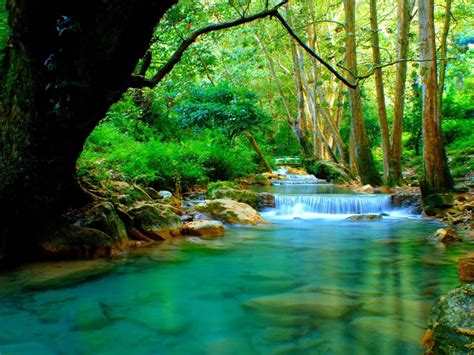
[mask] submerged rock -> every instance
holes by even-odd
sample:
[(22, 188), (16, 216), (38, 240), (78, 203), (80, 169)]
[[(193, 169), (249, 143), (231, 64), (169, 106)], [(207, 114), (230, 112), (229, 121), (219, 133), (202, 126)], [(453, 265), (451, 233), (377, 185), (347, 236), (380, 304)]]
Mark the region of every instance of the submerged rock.
[(361, 214), (357, 215), (353, 215), (346, 218), (348, 220), (354, 221), (377, 220), (381, 220), (382, 218), (383, 217), (379, 214)]
[(363, 338), (357, 337), (357, 341), (364, 343), (364, 342), (371, 343), (373, 342), (373, 337), (383, 337), (398, 342), (419, 343), (423, 335), (423, 329), (415, 326), (409, 322), (402, 321), (386, 317), (369, 316), (356, 318), (350, 323), (351, 328), (357, 336), (358, 335), (365, 337)]
[(189, 235), (203, 237), (216, 237), (223, 236), (225, 233), (224, 225), (219, 221), (206, 221), (197, 221), (187, 222), (182, 225), (181, 230), (181, 234), (185, 235)]
[(463, 258), (460, 258), (458, 263), (459, 275), (461, 281), (466, 282), (474, 282), (474, 254)]
[(437, 242), (448, 243), (457, 242), (462, 241), (462, 239), (456, 231), (452, 228), (446, 227), (448, 228), (441, 228), (437, 230), (434, 234), (429, 237), (429, 239)]
[(307, 315), (315, 316), (325, 318), (329, 318), (338, 319), (343, 318), (352, 311), (360, 306), (360, 303), (350, 298), (341, 296), (320, 294), (321, 293), (285, 293), (255, 298), (245, 302), (244, 306), (253, 309), (264, 312), (284, 314)]
[(228, 199), (217, 199), (215, 200), (207, 200), (203, 203), (197, 205), (196, 210), (226, 223), (233, 224), (242, 224), (255, 225), (261, 223), (266, 223), (266, 222), (257, 211), (247, 204)]
[(424, 346), (427, 352), (438, 354), (468, 354), (474, 352), (474, 284), (468, 284), (452, 291), (446, 295), (440, 298), (433, 308), (428, 323), (428, 329), (425, 335), (424, 342)]

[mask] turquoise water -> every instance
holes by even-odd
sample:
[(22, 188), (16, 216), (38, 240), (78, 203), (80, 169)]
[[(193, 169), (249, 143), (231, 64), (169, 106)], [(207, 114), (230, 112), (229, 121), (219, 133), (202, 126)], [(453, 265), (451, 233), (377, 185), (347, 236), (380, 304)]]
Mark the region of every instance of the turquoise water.
[[(428, 244), (424, 238), (438, 228), (438, 224), (425, 219), (406, 217), (389, 217), (380, 221), (354, 222), (335, 217), (306, 219), (279, 218), (269, 211), (266, 216), (274, 221), (267, 226), (229, 228), (224, 238), (194, 243), (178, 238), (154, 248), (141, 249), (124, 259), (93, 264), (95, 269), (103, 268), (108, 272), (86, 281), (65, 287), (35, 290), (30, 286), (42, 266), (34, 266), (6, 274), (0, 280), (3, 284), (0, 294), (0, 354), (184, 354), (420, 354), (419, 342), (431, 307), (437, 297), (458, 285), (456, 259), (469, 246), (462, 245), (446, 248)], [(67, 267), (62, 263), (46, 265), (52, 270)]]

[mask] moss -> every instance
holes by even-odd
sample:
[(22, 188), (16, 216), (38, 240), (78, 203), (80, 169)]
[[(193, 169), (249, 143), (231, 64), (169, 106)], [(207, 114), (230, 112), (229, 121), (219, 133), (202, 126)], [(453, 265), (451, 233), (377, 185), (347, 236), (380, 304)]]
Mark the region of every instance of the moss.
[(226, 190), (218, 189), (213, 191), (210, 197), (214, 199), (229, 199), (240, 202), (246, 203), (254, 208), (258, 208), (259, 199), (257, 193), (249, 190), (242, 190), (230, 189)]

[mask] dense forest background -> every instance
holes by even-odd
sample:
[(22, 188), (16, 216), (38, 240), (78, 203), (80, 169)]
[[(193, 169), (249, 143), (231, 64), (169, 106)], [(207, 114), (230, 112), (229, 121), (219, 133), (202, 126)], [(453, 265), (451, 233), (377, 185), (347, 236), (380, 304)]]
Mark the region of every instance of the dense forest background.
[[(101, 180), (119, 173), (130, 179), (160, 188), (183, 189), (217, 180), (229, 180), (266, 170), (266, 165), (250, 143), (254, 138), (269, 163), (275, 156), (293, 156), (302, 154), (315, 160), (308, 160), (307, 167), (315, 173), (330, 179), (338, 176), (331, 168), (314, 162), (320, 160), (345, 165), (354, 172), (356, 168), (350, 134), (350, 108), (347, 88), (320, 63), (298, 46), (277, 21), (266, 19), (241, 26), (205, 34), (190, 46), (172, 72), (154, 89), (130, 89), (119, 102), (112, 107), (103, 121), (90, 137), (78, 165), (79, 175)], [(363, 114), (369, 142), (378, 172), (384, 173), (383, 136), (376, 93), (377, 89), (372, 41), (374, 32), (378, 34), (387, 126), (393, 142), (394, 112), (402, 103), (396, 93), (404, 97), (403, 126), (401, 135), (403, 179), (394, 183), (417, 184), (422, 172), (422, 96), (421, 92), (417, 9), (413, 1), (405, 2), (411, 15), (407, 39), (406, 70), (406, 83), (402, 93), (397, 82), (399, 34), (396, 2), (377, 1), (378, 31), (371, 30), (369, 1), (358, 2), (356, 13), (356, 32), (358, 73), (366, 78), (360, 81)], [(463, 179), (473, 171), (474, 121), (473, 29), (470, 21), (472, 8), (467, 2), (459, 1), (450, 5), (450, 25), (446, 35), (446, 71), (442, 107), (442, 124), (449, 164), (454, 179)], [(242, 2), (182, 1), (168, 12), (155, 33), (151, 48), (137, 69), (150, 77), (171, 57), (184, 38), (211, 23), (228, 21), (260, 11), (263, 5), (258, 2)], [(291, 1), (284, 11), (287, 20), (300, 38), (342, 75), (350, 76), (344, 68), (347, 55), (344, 5), (340, 0), (321, 3), (310, 1)], [(435, 12), (439, 64), (444, 61), (439, 49), (447, 14), (446, 1), (436, 1)]]

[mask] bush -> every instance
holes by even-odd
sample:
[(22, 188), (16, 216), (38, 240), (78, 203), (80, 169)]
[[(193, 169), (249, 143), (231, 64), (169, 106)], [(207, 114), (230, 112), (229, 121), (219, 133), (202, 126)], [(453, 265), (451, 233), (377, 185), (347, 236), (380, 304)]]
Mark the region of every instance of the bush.
[(346, 183), (350, 181), (349, 176), (341, 169), (333, 165), (326, 162), (321, 161), (314, 159), (304, 159), (303, 164), (304, 168), (311, 174), (315, 175), (318, 179), (323, 179), (329, 182), (340, 183)]

